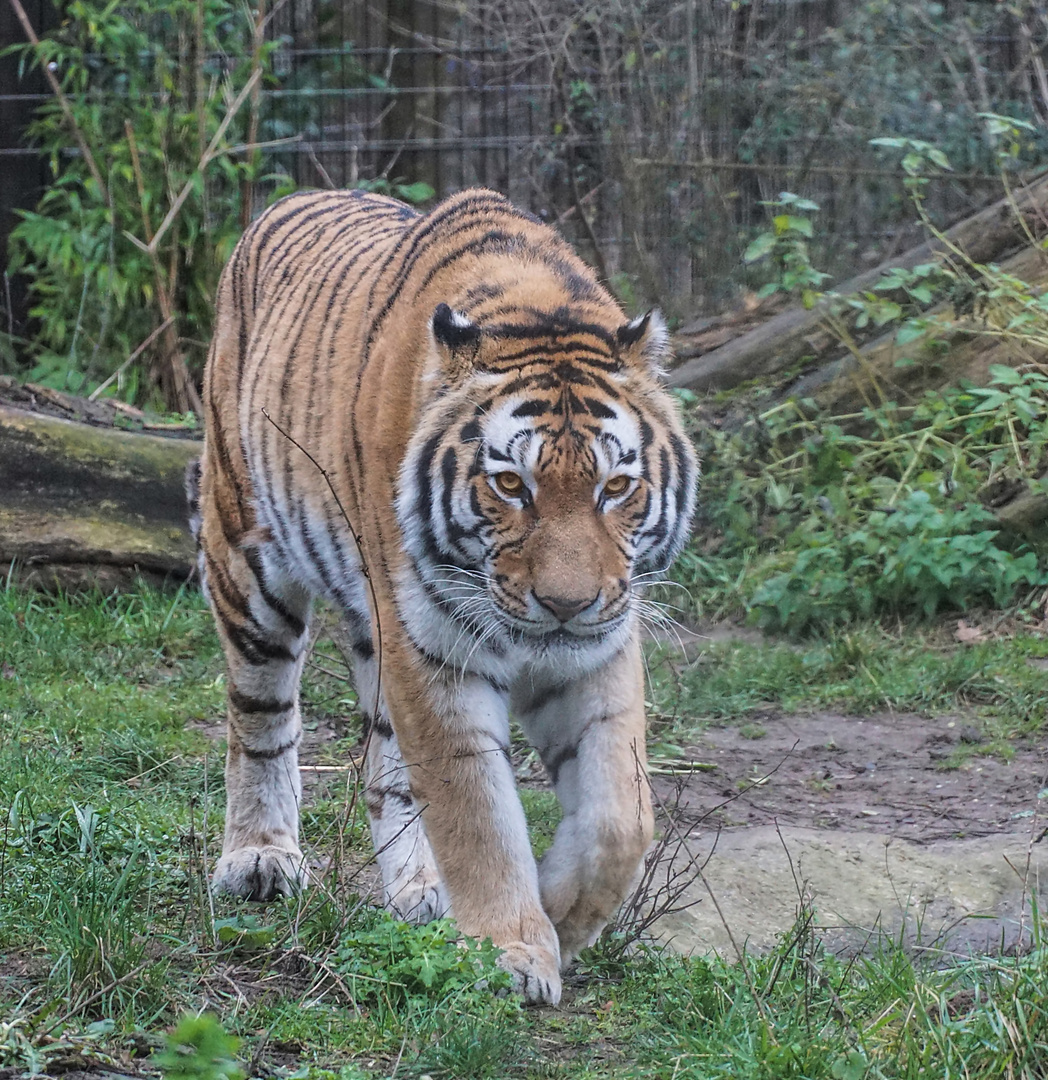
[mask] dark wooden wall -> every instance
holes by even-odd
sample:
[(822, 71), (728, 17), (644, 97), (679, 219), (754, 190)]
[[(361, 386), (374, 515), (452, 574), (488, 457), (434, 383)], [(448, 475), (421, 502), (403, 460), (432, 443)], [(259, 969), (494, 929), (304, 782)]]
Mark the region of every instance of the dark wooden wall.
[[(48, 181), (48, 171), (45, 161), (28, 144), (24, 133), (35, 108), (48, 94), (41, 72), (32, 70), (19, 79), (19, 56), (0, 56), (0, 275), (7, 266), (7, 236), (17, 221), (16, 210), (34, 207), (39, 200)], [(0, 331), (23, 334), (27, 320), (25, 292), (22, 281), (0, 277)], [(10, 4), (5, 1), (0, 6), (0, 48), (25, 41), (25, 34)], [(23, 0), (23, 5), (36, 31), (42, 33), (54, 25), (57, 16), (50, 0)]]

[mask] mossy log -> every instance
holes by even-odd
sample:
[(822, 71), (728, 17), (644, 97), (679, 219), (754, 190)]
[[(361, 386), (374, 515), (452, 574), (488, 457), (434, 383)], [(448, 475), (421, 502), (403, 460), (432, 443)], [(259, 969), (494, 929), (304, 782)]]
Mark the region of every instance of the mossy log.
[(140, 578), (157, 582), (187, 580), (194, 564), (194, 545), (188, 529), (183, 479), (187, 464), (202, 452), (199, 440), (175, 439), (88, 425), (0, 404), (0, 564), (12, 568), (17, 580), (46, 587), (74, 588), (93, 583), (107, 589), (129, 585)]

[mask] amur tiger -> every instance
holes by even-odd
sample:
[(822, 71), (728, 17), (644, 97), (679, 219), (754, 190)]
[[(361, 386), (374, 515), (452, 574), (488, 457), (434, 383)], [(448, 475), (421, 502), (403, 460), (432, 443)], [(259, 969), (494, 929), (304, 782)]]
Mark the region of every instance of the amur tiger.
[[(228, 737), (225, 844), (212, 881), (217, 890), (262, 901), (307, 882), (299, 835), (299, 689), (313, 596), (324, 596), (339, 608), (351, 633), (357, 694), (367, 727), (366, 800), (388, 908), (416, 922), (451, 913), (464, 933), (493, 939), (516, 986), (530, 1002), (558, 1002), (562, 968), (595, 938), (621, 903), (653, 834), (653, 817), (646, 782), (644, 696), (637, 613), (644, 584), (667, 567), (689, 533), (698, 466), (671, 399), (658, 384), (668, 336), (657, 312), (630, 321), (557, 233), (494, 192), (468, 189), (423, 215), (393, 199), (352, 190), (291, 195), (271, 207), (246, 231), (220, 281), (215, 332), (205, 377), (206, 440), (199, 476), (200, 564), (227, 661)], [(552, 845), (536, 867), (509, 757), (511, 712), (541, 757), (564, 811)]]

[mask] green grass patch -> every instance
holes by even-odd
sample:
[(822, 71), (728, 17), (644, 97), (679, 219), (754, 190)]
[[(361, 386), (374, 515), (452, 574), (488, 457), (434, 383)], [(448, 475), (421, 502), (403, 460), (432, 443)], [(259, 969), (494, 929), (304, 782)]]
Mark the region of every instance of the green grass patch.
[[(1040, 937), (1027, 955), (919, 963), (896, 944), (855, 962), (826, 954), (802, 921), (769, 955), (690, 961), (643, 947), (624, 950), (614, 934), (585, 955), (558, 1010), (528, 1010), (513, 996), (496, 996), (502, 977), (485, 943), (462, 946), (448, 923), (412, 930), (360, 900), (370, 840), (360, 801), (334, 789), (305, 808), (303, 830), (311, 849), (332, 863), (322, 882), (299, 898), (262, 907), (207, 896), (207, 874), (220, 846), (223, 797), (221, 751), (203, 732), (223, 717), (221, 662), (209, 614), (194, 593), (45, 597), (9, 589), (0, 598), (0, 1065), (26, 1072), (84, 1068), (159, 1068), (168, 1076), (220, 1080), (238, 1075), (307, 1080), (358, 1080), (366, 1076), (474, 1078), (806, 1078), (1041, 1077), (1048, 1073), (1048, 956)], [(977, 710), (1000, 743), (1041, 729), (1047, 644), (1032, 635), (962, 646), (932, 630), (898, 635), (866, 625), (830, 641), (710, 644), (690, 662), (652, 655), (653, 743), (682, 741), (706, 721), (739, 718), (758, 734), (754, 713), (769, 703), (795, 708)], [(323, 643), (307, 674), (306, 707), (342, 733), (325, 752), (335, 759), (354, 739), (353, 700), (333, 649)], [(559, 815), (549, 792), (528, 791), (522, 796), (537, 852), (549, 843)]]
[(739, 720), (773, 706), (787, 712), (832, 708), (846, 713), (865, 714), (882, 711), (908, 712), (929, 716), (968, 710), (981, 719), (999, 751), (1007, 752), (1009, 742), (1042, 731), (1048, 697), (1048, 640), (1029, 632), (965, 645), (952, 640), (949, 629), (910, 628), (897, 634), (869, 622), (828, 639), (748, 641), (720, 641), (699, 647), (693, 660), (684, 664), (676, 654), (655, 651), (649, 658), (653, 712), (650, 726), (658, 739), (685, 738), (709, 721)]

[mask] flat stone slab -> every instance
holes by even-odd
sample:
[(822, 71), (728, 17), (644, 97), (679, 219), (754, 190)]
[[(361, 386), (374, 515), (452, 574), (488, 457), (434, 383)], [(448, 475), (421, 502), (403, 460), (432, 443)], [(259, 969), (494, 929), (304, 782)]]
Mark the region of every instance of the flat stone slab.
[[(701, 880), (692, 882), (681, 902), (700, 901), (686, 910), (664, 915), (653, 927), (659, 939), (686, 954), (716, 953), (732, 959), (736, 953), (732, 941), (751, 950), (765, 951), (795, 925), (802, 892), (811, 899), (819, 935), (830, 949), (850, 953), (866, 947), (884, 935), (930, 949), (970, 954), (1014, 948), (1020, 938), (1029, 942), (1031, 895), (1036, 896), (1042, 912), (1048, 907), (1048, 840), (1035, 842), (1048, 822), (1031, 818), (1029, 833), (919, 843), (878, 833), (768, 825), (710, 830), (688, 838), (689, 851), (705, 865), (703, 874), (722, 911), (723, 920)], [(685, 867), (689, 857), (678, 851), (675, 864)]]

